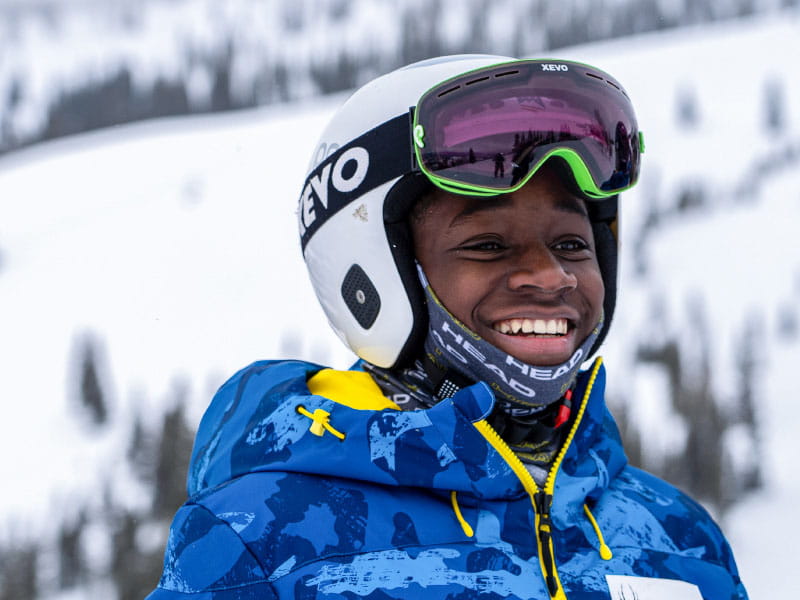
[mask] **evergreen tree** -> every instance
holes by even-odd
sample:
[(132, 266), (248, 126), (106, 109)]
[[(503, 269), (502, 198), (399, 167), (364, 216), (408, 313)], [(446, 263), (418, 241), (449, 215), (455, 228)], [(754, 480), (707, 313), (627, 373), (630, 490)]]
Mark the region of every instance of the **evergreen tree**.
[(764, 119), (766, 127), (769, 133), (774, 135), (782, 132), (786, 126), (787, 117), (784, 87), (781, 81), (773, 79), (766, 83), (764, 89), (765, 114)]
[(694, 129), (698, 127), (700, 120), (700, 116), (697, 97), (695, 88), (685, 85), (676, 91), (676, 119), (679, 126), (684, 129)]
[[(733, 405), (722, 401), (714, 390), (710, 354), (710, 338), (701, 303), (690, 305), (687, 328), (693, 332), (689, 353), (674, 336), (658, 344), (644, 343), (636, 351), (637, 362), (660, 365), (667, 375), (672, 406), (685, 424), (687, 434), (684, 446), (673, 450), (657, 464), (639, 463), (645, 468), (686, 490), (693, 496), (714, 506), (722, 513), (745, 493), (761, 486), (760, 459), (760, 440), (758, 432), (754, 380), (757, 369), (754, 350), (759, 345), (753, 341), (760, 328), (751, 320), (746, 326), (737, 350), (737, 362), (739, 379)], [(638, 445), (642, 439), (624, 419), (621, 431), (626, 444), (633, 444), (634, 451), (641, 456)], [(744, 444), (746, 448), (731, 448), (730, 443)], [(740, 456), (751, 456), (743, 461)]]
[(762, 444), (758, 419), (757, 404), (756, 378), (759, 370), (759, 362), (757, 358), (757, 349), (761, 347), (758, 337), (762, 329), (760, 319), (751, 316), (745, 325), (737, 346), (736, 357), (738, 379), (734, 420), (743, 427), (751, 452), (746, 454), (749, 460), (744, 464), (739, 466), (742, 470), (737, 479), (741, 484), (732, 491), (731, 504), (735, 501), (738, 494), (760, 488), (763, 483), (761, 470), (762, 460)]
[(121, 510), (114, 518), (112, 522), (112, 539), (111, 576), (117, 590), (117, 600), (141, 600), (152, 591), (157, 583), (162, 564), (161, 560), (162, 554), (160, 550), (149, 550), (141, 548), (137, 540), (137, 535), (144, 521), (142, 517), (133, 512), (126, 510)]
[(73, 523), (62, 523), (58, 536), (59, 578), (59, 588), (68, 590), (85, 581), (87, 573), (86, 559), (82, 546), (82, 535), (87, 522), (86, 514), (82, 511)]
[(134, 474), (145, 484), (149, 486), (153, 485), (155, 481), (155, 469), (157, 449), (155, 446), (154, 437), (145, 427), (139, 414), (134, 417), (131, 429), (129, 446), (127, 453), (127, 458)]
[(677, 203), (675, 208), (677, 212), (690, 212), (705, 207), (707, 202), (706, 192), (701, 182), (689, 182), (682, 185), (678, 194)]
[(16, 544), (13, 548), (0, 548), (0, 600), (33, 600), (37, 599), (38, 587), (37, 579), (39, 564), (39, 546), (31, 541), (21, 544)]
[(99, 363), (100, 347), (95, 337), (86, 333), (78, 343), (78, 359), (79, 363), (78, 384), (78, 397), (81, 408), (89, 417), (91, 423), (96, 426), (102, 426), (108, 421), (109, 413), (107, 396), (101, 381)]
[(156, 517), (170, 518), (186, 498), (186, 480), (194, 436), (186, 421), (185, 414), (185, 400), (187, 393), (186, 385), (177, 385), (175, 393), (177, 400), (174, 408), (165, 414), (158, 444), (153, 503), (153, 512)]

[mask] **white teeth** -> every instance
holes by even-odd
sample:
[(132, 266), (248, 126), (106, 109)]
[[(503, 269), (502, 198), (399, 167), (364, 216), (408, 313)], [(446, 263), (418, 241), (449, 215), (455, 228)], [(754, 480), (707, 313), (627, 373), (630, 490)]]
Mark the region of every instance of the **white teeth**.
[(548, 320), (540, 319), (526, 319), (512, 319), (499, 322), (494, 325), (494, 329), (504, 334), (517, 334), (521, 333), (528, 334), (532, 333), (536, 335), (566, 335), (568, 331), (568, 322), (564, 319), (552, 319)]

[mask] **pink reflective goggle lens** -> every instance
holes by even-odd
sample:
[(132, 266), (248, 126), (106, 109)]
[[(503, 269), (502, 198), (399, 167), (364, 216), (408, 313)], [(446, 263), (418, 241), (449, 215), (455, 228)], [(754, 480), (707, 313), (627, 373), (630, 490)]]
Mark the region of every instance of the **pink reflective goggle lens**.
[(568, 61), (522, 60), (473, 71), (449, 80), (426, 92), (420, 100), (414, 114), (414, 146), (419, 167), (435, 184), (454, 192), (479, 195), (509, 192), (521, 187), (548, 158), (558, 156), (570, 166), (578, 186), (590, 197), (608, 197), (630, 187), (637, 181), (643, 144), (631, 102), (618, 82), (605, 73), (583, 64)]

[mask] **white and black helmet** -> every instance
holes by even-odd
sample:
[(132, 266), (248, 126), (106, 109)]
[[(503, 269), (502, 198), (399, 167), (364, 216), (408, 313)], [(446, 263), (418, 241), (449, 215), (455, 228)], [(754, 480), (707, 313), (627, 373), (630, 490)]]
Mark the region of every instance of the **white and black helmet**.
[[(302, 250), (314, 290), (335, 332), (356, 355), (378, 367), (391, 368), (405, 364), (418, 356), (427, 330), (427, 313), (424, 294), (416, 271), (409, 229), (406, 221), (408, 212), (421, 195), (432, 189), (432, 184), (415, 166), (412, 136), (413, 110), (420, 97), (434, 85), (463, 73), (517, 59), (488, 55), (458, 55), (425, 60), (381, 76), (356, 91), (334, 115), (319, 139), (299, 200), (298, 217)], [(616, 294), (616, 196), (588, 203), (594, 226), (598, 258), (606, 288), (604, 330), (594, 349), (599, 345), (612, 317)]]

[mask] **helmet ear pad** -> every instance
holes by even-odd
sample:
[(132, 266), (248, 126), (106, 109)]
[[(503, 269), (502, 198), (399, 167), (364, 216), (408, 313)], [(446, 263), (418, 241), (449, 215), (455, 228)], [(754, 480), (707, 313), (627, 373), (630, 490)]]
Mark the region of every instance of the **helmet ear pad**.
[[(602, 330), (586, 358), (594, 354), (599, 348), (607, 334), (614, 314), (617, 296), (618, 250), (618, 244), (613, 228), (615, 220), (611, 222), (605, 221), (591, 221), (595, 244), (596, 254), (605, 290), (603, 307), (604, 311), (604, 320)], [(616, 196), (613, 202), (616, 206)]]
[(397, 270), (407, 294), (409, 303), (412, 309), (413, 321), (412, 330), (399, 354), (394, 368), (408, 366), (418, 358), (427, 332), (428, 324), (427, 301), (418, 276), (415, 260), (413, 238), (408, 220), (416, 202), (436, 188), (422, 173), (414, 172), (401, 177), (388, 192), (384, 204), (383, 216), (387, 238)]

